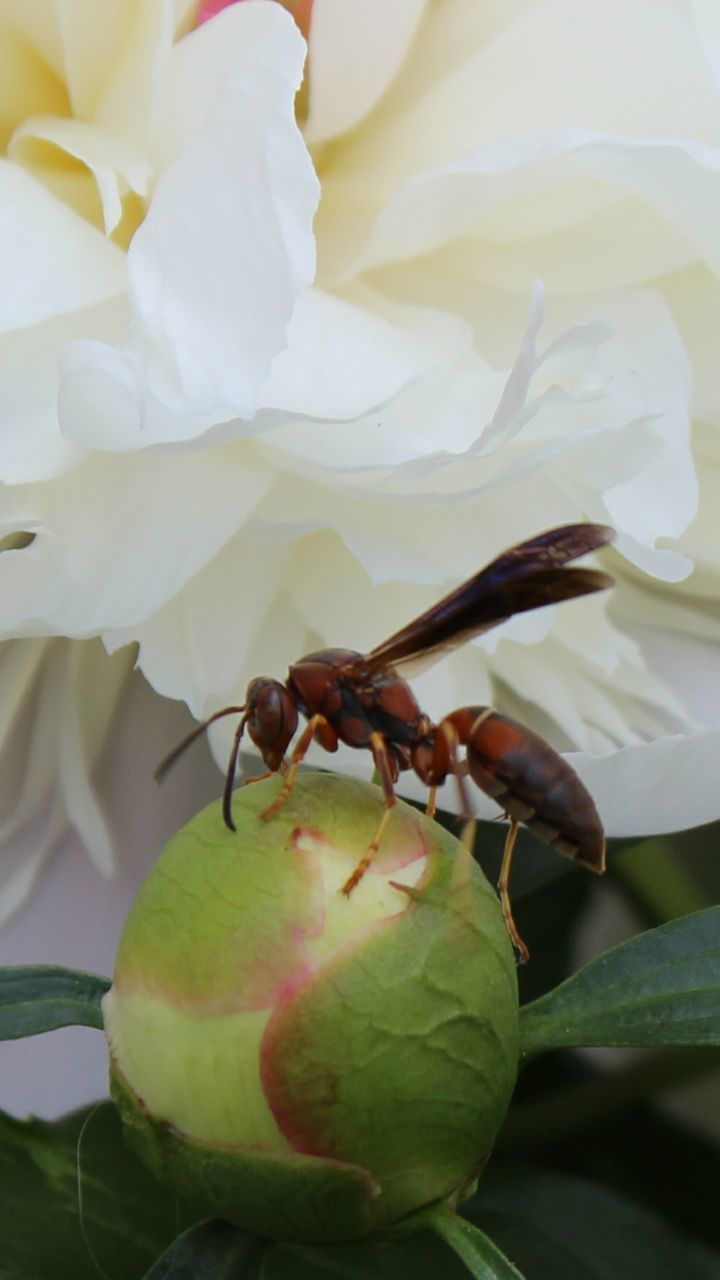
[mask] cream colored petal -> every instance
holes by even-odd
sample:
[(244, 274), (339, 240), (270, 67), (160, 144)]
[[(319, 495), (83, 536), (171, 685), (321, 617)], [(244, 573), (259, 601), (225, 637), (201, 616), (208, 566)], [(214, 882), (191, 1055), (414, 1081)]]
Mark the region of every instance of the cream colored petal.
[(325, 141), (352, 128), (370, 111), (395, 76), (415, 37), (429, 0), (393, 0), (392, 5), (379, 0), (365, 0), (361, 6), (351, 0), (314, 0), (309, 41), (309, 71), (310, 93), (308, 117), (305, 130), (309, 143)]
[(135, 0), (131, 7), (124, 3), (125, 15), (124, 37), (116, 49), (109, 72), (104, 78), (93, 112), (93, 123), (116, 135), (142, 154), (147, 154), (150, 147), (155, 116), (158, 109), (163, 80), (171, 53), (175, 24), (174, 0)]
[(536, 0), (513, 5), (506, 0), (488, 0), (479, 7), (475, 0), (444, 0), (429, 7), (426, 23), (393, 85), (372, 114), (325, 161), (330, 179), (369, 180), (374, 188), (386, 193), (413, 175), (455, 161), (481, 145), (530, 130), (548, 134), (570, 129), (634, 138), (697, 139), (714, 146), (720, 144), (719, 90), (685, 6), (660, 4), (652, 0), (568, 0)]
[(67, 91), (63, 81), (53, 73), (37, 48), (31, 44), (0, 9), (0, 150), (4, 151), (8, 139), (19, 123), (28, 116), (37, 112), (62, 113), (68, 110)]
[(2, 0), (0, 7), (0, 18), (7, 27), (22, 35), (28, 44), (36, 50), (51, 72), (61, 81), (64, 76), (64, 61), (62, 41), (55, 0), (31, 0), (25, 4), (20, 0)]
[(126, 279), (124, 254), (52, 195), (12, 161), (0, 160), (0, 242), (2, 246), (2, 288), (0, 292), (0, 333), (6, 333), (62, 313), (93, 305), (124, 291)]
[(135, 11), (140, 7), (136, 0), (102, 0), (101, 4), (88, 4), (86, 0), (54, 0), (54, 9), (62, 48), (63, 68), (73, 115), (80, 121), (89, 121), (93, 119), (99, 99), (107, 89), (108, 81), (115, 73), (115, 63), (132, 31), (135, 19)]
[[(713, 231), (720, 194), (720, 151), (691, 142), (633, 141), (576, 130), (542, 133), (534, 131), (492, 140), (460, 159), (396, 182), (374, 223), (371, 209), (355, 237), (334, 234), (334, 222), (343, 227), (334, 204), (332, 180), (327, 181), (318, 223), (319, 237), (327, 227), (329, 243), (323, 259), (325, 273), (341, 274), (428, 252), (457, 237), (467, 237), (466, 253), (471, 271), (480, 268), (487, 284), (526, 289), (539, 274), (549, 289), (573, 292), (630, 285), (686, 266), (702, 255), (713, 265), (718, 255)], [(367, 247), (360, 242), (370, 225), (374, 227)]]
[(110, 235), (121, 218), (123, 197), (130, 191), (142, 196), (147, 194), (150, 172), (149, 162), (122, 139), (95, 126), (76, 120), (61, 119), (53, 116), (32, 116), (17, 127), (8, 147), (8, 156), (22, 164), (26, 159), (31, 162), (38, 144), (49, 144), (84, 164), (93, 174), (101, 200), (106, 234)]

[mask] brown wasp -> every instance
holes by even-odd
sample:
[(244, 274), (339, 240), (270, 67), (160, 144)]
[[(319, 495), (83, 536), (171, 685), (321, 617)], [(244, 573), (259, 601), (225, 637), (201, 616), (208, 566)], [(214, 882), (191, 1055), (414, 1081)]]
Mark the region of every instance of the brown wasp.
[[(262, 756), (267, 773), (283, 772), (283, 786), (261, 816), (266, 820), (283, 806), (293, 787), (297, 771), (313, 739), (332, 753), (340, 743), (370, 750), (385, 794), (386, 811), (368, 850), (343, 887), (348, 896), (364, 874), (380, 844), (395, 800), (394, 786), (401, 771), (412, 769), (429, 789), (428, 814), (434, 815), (436, 790), (451, 774), (456, 778), (465, 815), (469, 814), (464, 778), (467, 774), (511, 819), (497, 888), (510, 934), (523, 960), (527, 954), (513, 921), (507, 887), (519, 821), (561, 853), (600, 873), (605, 869), (605, 835), (592, 798), (569, 764), (534, 731), (486, 706), (468, 706), (452, 712), (435, 725), (421, 710), (400, 671), (411, 663), (441, 655), (519, 613), (609, 588), (613, 581), (607, 574), (589, 568), (565, 568), (570, 562), (611, 542), (614, 532), (604, 525), (581, 523), (552, 529), (514, 546), (368, 654), (340, 648), (313, 652), (291, 665), (285, 683), (263, 676), (250, 681), (244, 705), (222, 708), (195, 729), (162, 763), (156, 775), (161, 778), (190, 744), (216, 720), (229, 714), (240, 714), (227, 769), (223, 802), (224, 823), (233, 831), (232, 794), (241, 740), (245, 729)], [(288, 762), (285, 757), (298, 725), (298, 712), (307, 720)]]

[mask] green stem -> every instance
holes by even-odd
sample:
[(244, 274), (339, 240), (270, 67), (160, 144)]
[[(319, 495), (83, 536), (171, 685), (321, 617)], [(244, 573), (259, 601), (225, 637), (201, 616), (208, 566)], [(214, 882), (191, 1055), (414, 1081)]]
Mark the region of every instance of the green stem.
[(497, 1149), (508, 1154), (526, 1154), (549, 1143), (555, 1144), (570, 1136), (599, 1126), (607, 1120), (620, 1114), (639, 1100), (646, 1099), (653, 1093), (670, 1088), (716, 1070), (720, 1064), (720, 1051), (709, 1048), (683, 1048), (674, 1050), (653, 1051), (627, 1067), (570, 1087), (562, 1093), (541, 1101), (522, 1104), (513, 1108), (502, 1132)]
[(659, 925), (713, 905), (666, 841), (656, 838), (642, 841), (611, 854), (610, 868), (613, 879), (621, 884), (633, 902), (650, 924)]
[(524, 1280), (520, 1272), (480, 1229), (459, 1216), (444, 1203), (435, 1205), (417, 1215), (417, 1222), (435, 1232), (462, 1260), (475, 1280)]

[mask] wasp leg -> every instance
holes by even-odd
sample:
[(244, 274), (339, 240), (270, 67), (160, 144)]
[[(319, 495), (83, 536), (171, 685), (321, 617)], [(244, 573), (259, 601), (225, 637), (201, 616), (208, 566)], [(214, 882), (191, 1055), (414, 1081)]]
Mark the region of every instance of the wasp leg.
[(390, 819), (395, 802), (394, 783), (396, 775), (384, 735), (378, 732), (370, 734), (370, 746), (375, 766), (380, 776), (386, 803), (386, 809), (378, 828), (365, 854), (343, 886), (341, 891), (346, 897), (350, 894), (363, 877), (379, 848), (385, 830)]
[(474, 835), (473, 812), (466, 784), (468, 770), (466, 762), (459, 758), (458, 749), (462, 740), (457, 728), (449, 716), (438, 725), (435, 738), (434, 758), (433, 762), (435, 774), (443, 778), (451, 773), (456, 780), (460, 809), (459, 818), (465, 820), (461, 837), (463, 843), (471, 848), (466, 839), (465, 834), (471, 822)]
[[(266, 820), (281, 809), (287, 800), (293, 789), (298, 769), (306, 754), (318, 729), (322, 729), (332, 734), (332, 727), (324, 716), (318, 713), (310, 718), (298, 740), (290, 759), (290, 763), (285, 776), (283, 785), (277, 796), (271, 803), (260, 815), (261, 819)], [(334, 748), (328, 747), (328, 749), (335, 749), (337, 745), (337, 739)]]
[(501, 866), (500, 874), (497, 884), (504, 920), (513, 945), (518, 953), (517, 960), (519, 964), (524, 964), (529, 957), (529, 952), (519, 934), (513, 917), (509, 893), (509, 876), (518, 830), (518, 822), (512, 818), (506, 839)]
[(432, 819), (434, 818), (437, 806), (436, 802), (437, 794), (437, 786), (430, 786), (428, 796), (425, 813), (427, 817)]
[(274, 776), (276, 772), (284, 772), (281, 768), (279, 771), (268, 770), (260, 775), (254, 775), (244, 778), (241, 783), (243, 787), (257, 782), (265, 780)]

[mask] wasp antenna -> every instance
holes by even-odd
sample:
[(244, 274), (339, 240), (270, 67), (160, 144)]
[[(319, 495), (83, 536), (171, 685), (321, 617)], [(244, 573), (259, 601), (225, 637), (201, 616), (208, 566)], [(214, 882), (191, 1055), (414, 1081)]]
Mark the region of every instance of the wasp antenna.
[(223, 798), (223, 815), (225, 823), (229, 830), (235, 831), (236, 829), (232, 816), (232, 801), (233, 787), (237, 766), (240, 744), (248, 717), (247, 712), (242, 718), (236, 730), (228, 763)]
[(230, 714), (239, 714), (245, 712), (245, 705), (227, 707), (215, 713), (199, 725), (170, 752), (159, 765), (154, 774), (155, 780), (160, 783), (177, 761), (184, 753), (207, 729), (216, 720)]

